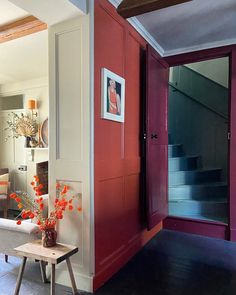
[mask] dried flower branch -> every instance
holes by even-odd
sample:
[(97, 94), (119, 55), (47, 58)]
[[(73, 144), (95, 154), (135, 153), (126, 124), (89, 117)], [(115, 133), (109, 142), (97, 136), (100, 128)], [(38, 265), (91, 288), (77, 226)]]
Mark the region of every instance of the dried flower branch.
[(8, 114), (9, 118), (10, 119), (6, 122), (8, 126), (4, 129), (12, 131), (13, 134), (11, 136), (11, 134), (6, 137), (6, 140), (12, 136), (12, 137), (17, 138), (20, 136), (29, 137), (35, 137), (38, 131), (38, 125), (35, 119), (30, 117), (29, 115), (26, 115), (22, 113), (19, 115), (13, 112), (10, 114)]
[[(32, 219), (36, 219), (37, 223), (39, 226), (41, 231), (52, 228), (55, 228), (57, 221), (63, 219), (65, 211), (72, 211), (76, 208), (79, 213), (82, 209), (81, 207), (75, 207), (74, 201), (79, 198), (79, 195), (73, 195), (72, 197), (68, 197), (68, 193), (70, 189), (67, 185), (63, 185), (59, 184), (56, 185), (56, 198), (54, 204), (54, 210), (50, 213), (49, 217), (43, 216), (43, 212), (44, 206), (42, 194), (41, 190), (42, 190), (43, 186), (40, 182), (38, 176), (34, 176), (34, 181), (31, 182), (31, 186), (32, 186), (35, 192), (35, 197), (32, 197), (26, 193), (18, 193), (20, 194), (14, 193), (9, 196), (18, 203), (18, 208), (22, 210), (17, 218), (21, 217), (23, 220), (28, 218)], [(20, 218), (17, 222), (18, 225), (22, 224)]]

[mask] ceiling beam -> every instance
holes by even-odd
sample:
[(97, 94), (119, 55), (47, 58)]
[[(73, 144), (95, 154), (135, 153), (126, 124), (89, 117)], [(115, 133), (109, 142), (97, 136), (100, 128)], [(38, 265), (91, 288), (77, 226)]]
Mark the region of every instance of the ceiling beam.
[(15, 39), (41, 31), (47, 29), (47, 24), (44, 23), (40, 21), (40, 20), (33, 16), (29, 16), (22, 19), (0, 26), (0, 43), (6, 42)]
[(193, 0), (123, 0), (119, 6), (118, 5), (117, 11), (122, 17), (127, 18), (146, 13), (153, 11), (162, 9), (168, 7), (187, 2), (191, 1)]

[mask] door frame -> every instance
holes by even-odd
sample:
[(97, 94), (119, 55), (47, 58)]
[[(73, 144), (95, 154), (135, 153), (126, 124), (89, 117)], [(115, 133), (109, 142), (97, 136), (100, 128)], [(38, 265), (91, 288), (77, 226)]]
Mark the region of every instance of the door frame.
[(163, 228), (175, 230), (202, 235), (219, 238), (227, 240), (236, 241), (236, 169), (234, 172), (234, 167), (236, 167), (236, 46), (226, 46), (222, 47), (203, 50), (166, 57), (164, 59), (170, 67), (191, 63), (203, 61), (225, 57), (229, 57), (229, 122), (228, 126), (231, 137), (228, 146), (228, 211), (229, 221), (227, 225), (223, 223), (219, 222), (201, 220), (197, 220), (189, 218), (176, 217), (168, 216), (163, 223)]

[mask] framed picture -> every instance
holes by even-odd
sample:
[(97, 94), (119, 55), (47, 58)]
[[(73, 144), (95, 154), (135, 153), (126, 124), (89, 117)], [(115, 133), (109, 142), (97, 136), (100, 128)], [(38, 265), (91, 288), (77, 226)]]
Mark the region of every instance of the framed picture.
[(102, 96), (101, 103), (102, 101), (101, 111), (102, 109), (101, 116), (102, 118), (114, 121), (120, 122), (124, 122), (125, 100), (125, 79), (103, 67), (102, 72)]

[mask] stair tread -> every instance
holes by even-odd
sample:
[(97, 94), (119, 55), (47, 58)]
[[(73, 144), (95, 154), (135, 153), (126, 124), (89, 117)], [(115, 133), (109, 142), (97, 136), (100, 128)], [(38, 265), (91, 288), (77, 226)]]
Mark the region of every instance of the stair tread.
[(168, 158), (172, 160), (175, 159), (180, 159), (191, 158), (195, 158), (200, 156), (198, 155), (189, 155), (183, 156), (183, 155), (178, 157), (174, 156), (176, 157), (170, 157)]
[(208, 200), (197, 200), (181, 199), (175, 200), (169, 199), (169, 202), (174, 203), (183, 203), (181, 202), (190, 203), (208, 203), (206, 204), (213, 203), (228, 203), (227, 199), (223, 198), (224, 199)]
[(182, 146), (184, 144), (168, 144), (168, 146)]
[(208, 183), (192, 184), (183, 184), (179, 185), (169, 186), (169, 188), (184, 188), (189, 186), (194, 187), (200, 187), (215, 186), (213, 187), (220, 186), (227, 186), (227, 182), (210, 182)]
[(190, 170), (184, 171), (186, 170), (174, 171), (169, 171), (169, 175), (171, 173), (187, 173), (196, 172), (200, 172), (215, 171), (222, 170), (222, 168), (199, 168), (201, 169)]

